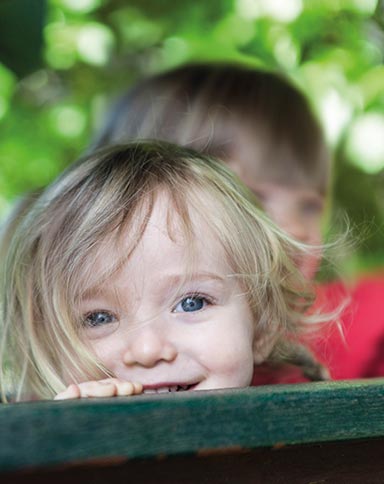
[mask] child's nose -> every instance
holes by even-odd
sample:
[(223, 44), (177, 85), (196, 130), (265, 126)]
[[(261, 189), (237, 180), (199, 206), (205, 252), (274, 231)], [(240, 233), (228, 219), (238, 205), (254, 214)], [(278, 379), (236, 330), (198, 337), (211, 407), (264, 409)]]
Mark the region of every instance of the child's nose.
[[(287, 200), (287, 206), (279, 207), (278, 209), (275, 207), (267, 209), (267, 212), (275, 223), (294, 239), (300, 242), (307, 242), (308, 230), (306, 222), (297, 211), (289, 203)], [(283, 199), (281, 203), (285, 202)]]
[(126, 365), (133, 365), (137, 364), (146, 367), (152, 367), (161, 361), (171, 362), (177, 357), (177, 351), (175, 345), (168, 340), (165, 335), (161, 334), (160, 328), (148, 326), (144, 328), (139, 329), (129, 336), (129, 343), (124, 353), (123, 360)]
[(283, 228), (284, 229), (296, 240), (300, 242), (306, 243), (309, 242), (308, 239), (308, 229), (305, 223), (301, 220), (297, 218), (292, 217), (286, 225), (284, 228), (284, 224), (285, 223), (281, 224)]

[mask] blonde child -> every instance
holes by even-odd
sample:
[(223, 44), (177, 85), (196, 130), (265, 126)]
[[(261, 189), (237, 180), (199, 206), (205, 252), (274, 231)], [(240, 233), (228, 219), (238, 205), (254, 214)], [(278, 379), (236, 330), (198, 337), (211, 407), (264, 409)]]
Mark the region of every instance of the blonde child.
[[(136, 143), (95, 152), (73, 165), (24, 210), (10, 240), (1, 267), (1, 393), (15, 400), (92, 397), (201, 390), (249, 386), (254, 368), (266, 361), (282, 359), (313, 326), (316, 316), (307, 314), (313, 298), (307, 283), (292, 261), (292, 255), (309, 250), (300, 243), (293, 241), (270, 222), (257, 207), (251, 193), (223, 165), (195, 152), (163, 143)], [(327, 372), (313, 360), (308, 367), (314, 378), (323, 378)]]

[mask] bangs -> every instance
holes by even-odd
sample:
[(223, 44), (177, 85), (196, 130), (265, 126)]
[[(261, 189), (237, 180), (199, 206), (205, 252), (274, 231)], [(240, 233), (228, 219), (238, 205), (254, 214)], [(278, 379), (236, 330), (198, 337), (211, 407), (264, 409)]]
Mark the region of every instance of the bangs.
[[(95, 231), (94, 236), (89, 245), (82, 253), (73, 254), (73, 267), (69, 274), (68, 285), (70, 292), (67, 296), (77, 314), (80, 301), (89, 293), (96, 292), (125, 265), (141, 240), (151, 216), (156, 195), (152, 192), (143, 197), (134, 207), (117, 217), (105, 222), (104, 231), (104, 236), (100, 236), (99, 231)], [(78, 246), (74, 240), (74, 247)], [(108, 265), (104, 262), (108, 258)]]
[(266, 119), (258, 119), (252, 111), (252, 106), (248, 106), (244, 111), (242, 116), (236, 119), (237, 128), (232, 130), (231, 142), (228, 146), (224, 160), (231, 165), (235, 172), (238, 164), (246, 166), (254, 181), (277, 183), (283, 185), (309, 187), (322, 194), (327, 193), (330, 176), (331, 158), (319, 128), (313, 121), (304, 124), (305, 120), (283, 120), (271, 113), (266, 113)]

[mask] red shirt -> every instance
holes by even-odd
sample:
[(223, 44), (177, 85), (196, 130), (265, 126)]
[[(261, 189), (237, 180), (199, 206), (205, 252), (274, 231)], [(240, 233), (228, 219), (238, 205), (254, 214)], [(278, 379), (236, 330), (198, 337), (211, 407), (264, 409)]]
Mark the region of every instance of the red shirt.
[(325, 363), (329, 370), (333, 379), (340, 380), (384, 376), (384, 274), (380, 273), (360, 278), (348, 291), (339, 281), (319, 287), (319, 293), (320, 299), (326, 297), (329, 305), (324, 309), (332, 309), (349, 293), (350, 300), (341, 315), (340, 320), (344, 335), (344, 341), (336, 327), (318, 341), (315, 347), (315, 351), (321, 361)]
[[(355, 284), (348, 288), (339, 281), (317, 286), (317, 307), (321, 309), (323, 313), (330, 312), (345, 304), (339, 318), (342, 333), (336, 324), (327, 325), (311, 347), (318, 358), (329, 370), (333, 380), (366, 378), (384, 376), (384, 273), (378, 273), (360, 278)], [(287, 366), (277, 369), (267, 365), (263, 365), (255, 369), (252, 385), (256, 385), (280, 383), (297, 383), (307, 381), (295, 367)]]

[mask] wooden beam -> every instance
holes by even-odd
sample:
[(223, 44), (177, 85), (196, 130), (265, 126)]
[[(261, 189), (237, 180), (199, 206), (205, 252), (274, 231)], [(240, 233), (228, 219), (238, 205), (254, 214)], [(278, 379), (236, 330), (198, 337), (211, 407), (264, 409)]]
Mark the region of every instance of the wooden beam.
[(0, 472), (8, 472), (23, 469), (109, 459), (116, 461), (135, 458), (154, 458), (194, 453), (204, 456), (221, 451), (233, 452), (264, 447), (279, 447), (291, 444), (303, 444), (384, 437), (384, 381), (380, 379), (349, 382), (317, 383), (295, 385), (277, 385), (234, 390), (225, 390), (205, 392), (190, 392), (162, 395), (147, 395), (125, 398), (53, 401), (0, 405)]

